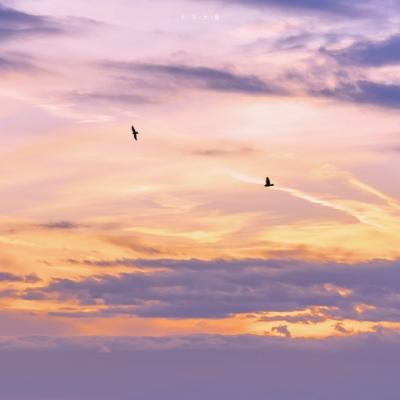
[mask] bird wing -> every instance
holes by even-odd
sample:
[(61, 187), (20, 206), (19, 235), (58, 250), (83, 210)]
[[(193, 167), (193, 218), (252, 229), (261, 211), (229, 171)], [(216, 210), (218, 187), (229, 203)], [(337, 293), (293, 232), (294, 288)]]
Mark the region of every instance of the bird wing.
[(135, 132), (135, 129), (133, 125), (132, 126), (131, 128), (133, 133)]
[(269, 185), (270, 185), (270, 180), (268, 176), (266, 179), (266, 184)]

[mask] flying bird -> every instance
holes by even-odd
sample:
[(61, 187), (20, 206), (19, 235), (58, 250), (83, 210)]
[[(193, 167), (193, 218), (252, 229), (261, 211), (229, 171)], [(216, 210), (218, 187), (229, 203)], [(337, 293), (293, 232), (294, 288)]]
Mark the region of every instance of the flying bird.
[(132, 133), (134, 137), (134, 138), (137, 142), (138, 138), (137, 140), (137, 134), (138, 136), (139, 132), (135, 130), (134, 126), (132, 124)]
[(267, 177), (266, 180), (266, 182), (264, 186), (267, 187), (271, 187), (275, 185), (271, 183), (269, 177)]

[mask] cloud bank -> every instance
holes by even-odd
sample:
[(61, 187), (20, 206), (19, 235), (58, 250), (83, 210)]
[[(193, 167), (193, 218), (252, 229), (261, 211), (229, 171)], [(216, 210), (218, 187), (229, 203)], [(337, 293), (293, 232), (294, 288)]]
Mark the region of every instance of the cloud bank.
[(50, 315), (77, 317), (98, 316), (134, 315), (143, 317), (184, 318), (222, 318), (241, 313), (252, 313), (300, 311), (309, 308), (323, 309), (322, 313), (326, 318), (341, 319), (345, 318), (372, 321), (400, 321), (400, 300), (397, 295), (400, 288), (400, 281), (398, 273), (399, 261), (374, 261), (357, 264), (313, 263), (304, 261), (251, 259), (233, 260), (216, 259), (212, 261), (159, 259), (152, 260), (136, 259), (83, 261), (84, 264), (105, 267), (121, 266), (143, 268), (149, 272), (128, 272), (117, 274), (100, 274), (90, 278), (72, 279), (54, 279), (44, 286), (29, 289), (19, 295), (26, 299), (38, 300), (55, 299), (61, 302), (71, 300), (81, 305), (100, 305), (99, 311), (92, 314), (82, 313), (78, 310), (69, 312), (55, 312)]

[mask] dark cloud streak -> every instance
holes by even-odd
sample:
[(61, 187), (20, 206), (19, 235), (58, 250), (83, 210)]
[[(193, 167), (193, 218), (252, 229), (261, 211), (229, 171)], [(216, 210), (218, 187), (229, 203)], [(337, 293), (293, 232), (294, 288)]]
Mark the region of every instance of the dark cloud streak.
[(71, 230), (76, 229), (77, 229), (83, 226), (69, 221), (58, 221), (56, 222), (51, 222), (44, 224), (39, 225), (40, 227), (48, 229)]
[(35, 65), (32, 61), (31, 57), (25, 54), (15, 53), (4, 53), (0, 58), (0, 73), (14, 72), (25, 73), (39, 72), (40, 68)]
[(108, 61), (101, 63), (101, 67), (111, 70), (116, 70), (130, 74), (130, 79), (138, 74), (145, 75), (151, 79), (155, 86), (162, 87), (162, 86), (173, 87), (178, 90), (183, 87), (191, 87), (221, 92), (241, 93), (251, 95), (285, 95), (286, 91), (272, 83), (268, 83), (254, 75), (249, 75), (237, 74), (227, 70), (201, 66), (192, 66), (177, 64), (152, 64), (129, 62)]
[[(327, 14), (350, 18), (367, 16), (371, 11), (371, 9), (375, 2), (370, 0), (368, 1), (355, 0), (351, 1), (343, 0), (233, 0), (219, 0), (222, 2), (231, 4), (233, 3), (240, 4), (247, 7), (272, 8), (281, 9), (287, 11), (310, 13)], [(388, 6), (390, 4), (385, 1)]]
[(6, 40), (18, 37), (28, 37), (40, 35), (50, 35), (63, 33), (64, 29), (54, 20), (52, 18), (43, 16), (30, 14), (10, 8), (4, 6), (0, 4), (0, 40)]
[(86, 103), (84, 102), (91, 103), (95, 102), (104, 103), (137, 104), (151, 104), (156, 102), (155, 99), (151, 99), (150, 97), (123, 92), (111, 92), (76, 92), (68, 94), (65, 97), (69, 100)]
[(18, 282), (35, 283), (40, 281), (41, 279), (35, 274), (31, 274), (23, 276), (14, 274), (7, 272), (0, 272), (0, 282)]

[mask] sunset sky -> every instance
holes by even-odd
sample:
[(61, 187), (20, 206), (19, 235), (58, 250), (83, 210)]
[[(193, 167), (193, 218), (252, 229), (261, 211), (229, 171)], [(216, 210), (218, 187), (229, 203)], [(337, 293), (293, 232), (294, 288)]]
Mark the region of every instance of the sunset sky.
[[(328, 399), (396, 399), (392, 367), (400, 345), (400, 136), (400, 3), (395, 0), (85, 0), (0, 0), (0, 368), (8, 371), (0, 380), (8, 400), (249, 399), (293, 400)], [(132, 386), (115, 371), (122, 369), (144, 377)], [(75, 375), (51, 374), (64, 365), (79, 365)], [(305, 364), (304, 379), (286, 370), (285, 361), (294, 368)], [(33, 354), (40, 354), (40, 377), (29, 364)], [(336, 354), (326, 375), (320, 373), (332, 351)], [(376, 377), (365, 385), (361, 397), (353, 396), (361, 382)], [(238, 384), (233, 376), (241, 376), (244, 367), (248, 381)], [(276, 184), (273, 188), (263, 188), (266, 175)], [(130, 132), (132, 123), (140, 133), (136, 143)], [(93, 383), (105, 373), (111, 383)], [(267, 359), (278, 361), (283, 364), (273, 370)], [(183, 370), (186, 384), (176, 386)], [(219, 371), (212, 380), (208, 365)], [(334, 391), (328, 390), (332, 382), (341, 382)], [(66, 390), (68, 379), (74, 382), (74, 389)], [(342, 376), (344, 364), (352, 372)], [(293, 385), (284, 390), (277, 382)], [(371, 362), (358, 365), (360, 357)]]

